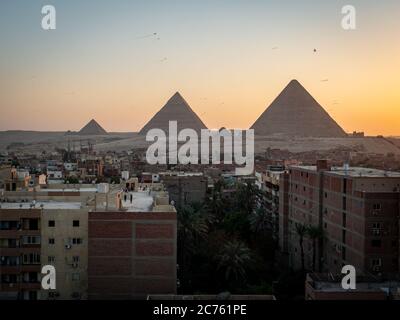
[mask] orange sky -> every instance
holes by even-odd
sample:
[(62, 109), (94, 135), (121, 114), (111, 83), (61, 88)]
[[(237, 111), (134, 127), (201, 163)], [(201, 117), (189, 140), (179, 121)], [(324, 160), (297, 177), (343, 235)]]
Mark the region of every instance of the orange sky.
[[(0, 57), (0, 130), (14, 129), (55, 131), (78, 130), (94, 117), (107, 131), (138, 131), (165, 103), (176, 91), (180, 92), (209, 128), (227, 127), (249, 128), (291, 79), (297, 79), (346, 131), (364, 131), (370, 135), (400, 135), (400, 45), (398, 34), (400, 29), (399, 4), (389, 1), (382, 7), (363, 6), (359, 0), (357, 31), (345, 31), (340, 28), (340, 6), (324, 5), (316, 11), (282, 10), (278, 2), (263, 12), (259, 1), (253, 6), (240, 8), (237, 1), (234, 6), (222, 8), (204, 6), (197, 8), (183, 7), (167, 14), (162, 9), (154, 11), (142, 6), (143, 14), (138, 18), (129, 15), (128, 5), (110, 13), (108, 5), (100, 6), (106, 13), (97, 12), (84, 19), (84, 13), (60, 4), (57, 14), (61, 21), (53, 34), (26, 25), (36, 23), (37, 14), (31, 17), (34, 6), (24, 8), (24, 25), (20, 25), (19, 16), (7, 22), (8, 28), (1, 27), (0, 35), (6, 45)], [(16, 8), (10, 3), (1, 12), (10, 15)], [(151, 11), (159, 16), (154, 21), (144, 19)], [(116, 20), (111, 24), (102, 24), (105, 17)], [(157, 30), (159, 38), (145, 37)], [(385, 19), (379, 20), (380, 12), (385, 12)], [(77, 29), (76, 24), (80, 21), (83, 25)]]

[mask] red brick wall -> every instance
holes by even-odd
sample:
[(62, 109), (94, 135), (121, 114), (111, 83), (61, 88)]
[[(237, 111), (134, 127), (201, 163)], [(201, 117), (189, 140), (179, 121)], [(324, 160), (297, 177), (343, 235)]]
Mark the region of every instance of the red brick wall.
[(89, 299), (116, 299), (145, 298), (149, 294), (155, 294), (176, 293), (176, 213), (150, 212), (143, 213), (127, 212), (91, 212), (89, 216), (89, 259), (88, 263)]

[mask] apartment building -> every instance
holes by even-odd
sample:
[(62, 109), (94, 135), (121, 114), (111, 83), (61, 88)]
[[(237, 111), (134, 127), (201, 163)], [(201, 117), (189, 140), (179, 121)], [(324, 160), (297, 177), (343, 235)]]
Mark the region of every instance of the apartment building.
[(26, 204), (20, 204), (0, 203), (0, 300), (16, 299), (35, 300), (39, 298), (40, 283), (39, 283), (41, 267), (41, 209), (35, 208)]
[(255, 175), (257, 179), (256, 184), (260, 190), (264, 191), (265, 197), (265, 202), (266, 214), (271, 220), (271, 225), (274, 238), (277, 240), (279, 239), (279, 223), (280, 181), (282, 176), (285, 172), (284, 166), (274, 165), (269, 165), (263, 170), (256, 170)]
[(88, 209), (83, 207), (79, 202), (70, 202), (64, 203), (54, 203), (52, 208), (43, 209), (41, 221), (41, 237), (42, 241), (41, 260), (43, 265), (53, 265), (56, 270), (56, 282), (57, 286), (55, 290), (41, 290), (41, 299), (47, 299), (76, 300), (87, 299), (87, 279), (88, 235)]
[[(83, 208), (81, 202), (43, 201), (18, 201), (14, 199), (13, 202), (0, 202), (0, 269), (1, 281), (0, 298), (37, 300), (35, 299), (60, 299), (64, 300), (77, 299), (85, 299), (87, 295), (87, 220), (88, 208)], [(40, 282), (41, 276), (40, 272), (44, 265), (54, 265), (56, 269), (56, 289), (48, 291), (41, 290)]]
[(148, 294), (175, 294), (177, 277), (176, 265), (177, 261), (177, 218), (175, 208), (169, 204), (168, 193), (164, 192), (162, 186), (158, 184), (138, 184), (130, 191), (117, 193), (117, 208), (100, 208), (96, 211), (89, 212), (88, 232), (89, 236), (88, 259), (88, 287), (89, 299), (141, 299), (146, 298)]
[(288, 252), (290, 265), (298, 270), (301, 266), (302, 257), (302, 250), (300, 243), (301, 233), (295, 225), (313, 226), (322, 230), (322, 235), (317, 238), (312, 239), (306, 233), (303, 237), (303, 245), (305, 268), (310, 270), (314, 267), (317, 271), (340, 272), (343, 265), (350, 264), (355, 266), (357, 270), (376, 274), (383, 273), (394, 273), (399, 272), (399, 225), (400, 203), (400, 173), (365, 168), (351, 167), (330, 167), (327, 161), (317, 161), (317, 166), (291, 166), (288, 175), (282, 179), (282, 204), (280, 210), (280, 223), (283, 227), (281, 235), (281, 249)]

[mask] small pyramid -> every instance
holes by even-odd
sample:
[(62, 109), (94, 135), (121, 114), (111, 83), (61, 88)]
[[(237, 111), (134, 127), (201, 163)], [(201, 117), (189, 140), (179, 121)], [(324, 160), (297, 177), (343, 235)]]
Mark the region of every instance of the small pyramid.
[(93, 119), (77, 133), (80, 135), (105, 135), (108, 133)]
[(167, 102), (150, 120), (140, 131), (139, 134), (146, 135), (149, 130), (154, 129), (162, 129), (166, 134), (169, 130), (169, 121), (177, 121), (178, 132), (183, 129), (192, 129), (199, 133), (201, 129), (206, 129), (206, 126), (180, 94), (179, 92), (176, 92)]
[(323, 108), (307, 91), (297, 80), (292, 80), (286, 87), (250, 128), (255, 130), (255, 134), (264, 136), (278, 134), (288, 136), (311, 137), (346, 137), (347, 135), (343, 129), (337, 124)]

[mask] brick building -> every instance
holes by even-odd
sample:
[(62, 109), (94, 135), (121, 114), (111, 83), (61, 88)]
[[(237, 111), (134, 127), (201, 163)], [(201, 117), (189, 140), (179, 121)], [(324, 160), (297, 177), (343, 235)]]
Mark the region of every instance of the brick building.
[[(288, 253), (290, 265), (295, 268), (301, 268), (301, 251), (299, 237), (295, 225), (314, 226), (323, 230), (323, 237), (317, 238), (316, 255), (316, 271), (340, 272), (342, 265), (349, 264), (354, 265), (358, 270), (373, 273), (394, 273), (399, 272), (399, 225), (400, 203), (400, 173), (365, 168), (329, 167), (327, 161), (318, 161), (317, 166), (291, 166), (289, 172), (282, 180), (280, 216), (281, 234), (281, 250)], [(306, 269), (311, 269), (313, 257), (313, 241), (305, 234), (303, 246)]]
[(176, 294), (176, 275), (177, 219), (175, 209), (164, 212), (160, 211), (142, 212), (89, 212), (89, 246), (88, 269), (89, 299), (139, 299), (146, 298), (148, 294)]
[(0, 212), (0, 300), (9, 299), (15, 300), (16, 299), (36, 300), (38, 298), (40, 287), (39, 281), (41, 268), (41, 241), (40, 232), (41, 209), (21, 208), (13, 209), (1, 202)]

